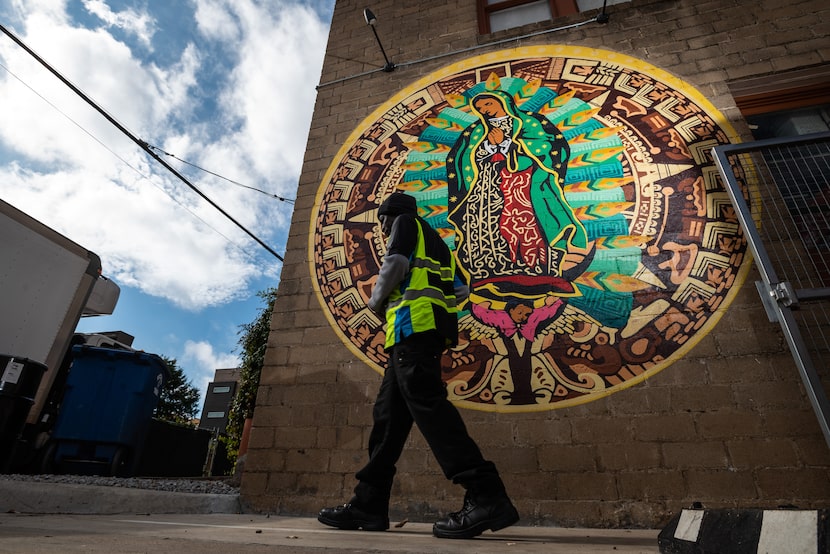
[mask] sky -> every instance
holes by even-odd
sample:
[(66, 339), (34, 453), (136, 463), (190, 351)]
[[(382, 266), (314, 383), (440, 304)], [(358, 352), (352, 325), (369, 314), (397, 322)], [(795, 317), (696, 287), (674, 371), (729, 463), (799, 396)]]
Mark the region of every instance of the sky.
[[(157, 148), (156, 152), (223, 210), (281, 256), (284, 251), (323, 59), (334, 0), (0, 0), (0, 23), (136, 137)], [(238, 366), (240, 325), (252, 322), (264, 306), (256, 292), (278, 286), (281, 262), (103, 117), (7, 36), (0, 33), (0, 198), (100, 256), (104, 274), (121, 288), (114, 314), (82, 319), (78, 332), (123, 331), (135, 337), (132, 347), (174, 359), (203, 397), (216, 369)]]

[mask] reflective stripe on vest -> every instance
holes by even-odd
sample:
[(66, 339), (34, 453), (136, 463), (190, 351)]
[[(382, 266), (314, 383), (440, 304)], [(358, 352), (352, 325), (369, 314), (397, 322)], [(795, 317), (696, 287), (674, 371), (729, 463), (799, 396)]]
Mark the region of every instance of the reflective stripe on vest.
[(420, 221), (416, 219), (418, 230), (417, 244), (410, 263), (410, 271), (407, 277), (396, 290), (390, 294), (386, 315), (387, 326), (385, 348), (390, 348), (401, 340), (414, 333), (437, 330), (434, 308), (453, 314), (457, 311), (454, 290), (455, 262), (454, 257), (450, 256), (450, 267), (442, 266), (441, 262), (427, 256), (423, 229)]

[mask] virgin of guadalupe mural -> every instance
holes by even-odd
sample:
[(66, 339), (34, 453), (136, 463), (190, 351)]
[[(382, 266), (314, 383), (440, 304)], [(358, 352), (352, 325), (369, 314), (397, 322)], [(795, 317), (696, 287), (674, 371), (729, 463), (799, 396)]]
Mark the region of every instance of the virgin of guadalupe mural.
[[(485, 397), (500, 405), (548, 404), (555, 395), (604, 389), (604, 382), (592, 371), (579, 372), (560, 364), (546, 352), (545, 341), (554, 340), (568, 305), (576, 307), (569, 312), (594, 325), (625, 326), (632, 307), (632, 292), (652, 286), (630, 276), (638, 269), (641, 249), (633, 245), (647, 242), (648, 236), (631, 237), (624, 217), (614, 217), (631, 206), (621, 189), (628, 180), (620, 156), (624, 146), (616, 131), (591, 118), (595, 110), (572, 94), (561, 97), (550, 89), (518, 78), (503, 79), (492, 73), (486, 81), (448, 99), (453, 107), (441, 111), (419, 137), (433, 151), (442, 144), (450, 148), (445, 159), (448, 222), (452, 232), (456, 257), (471, 286), (472, 294), (461, 327), (489, 351), (491, 361), (465, 380), (448, 382), (457, 398)], [(417, 195), (422, 175), (417, 169), (405, 173), (399, 187)], [(417, 168), (420, 158), (415, 148), (407, 157), (409, 167)], [(603, 284), (591, 297), (581, 291), (597, 283)], [(608, 252), (614, 252), (614, 265), (607, 264)], [(574, 143), (574, 158), (565, 130)]]
[(587, 250), (587, 233), (564, 197), (564, 183), (570, 147), (559, 129), (543, 116), (520, 111), (510, 95), (499, 89), (476, 95), (470, 102), (471, 110), (480, 120), (467, 127), (449, 153), (448, 162), (452, 169), (448, 177), (449, 219), (458, 231), (457, 254), (473, 278), (475, 289), (487, 288), (496, 298), (513, 293), (526, 298), (562, 285), (563, 260), (568, 251)]
[(457, 64), (413, 84), (367, 118), (344, 145), (320, 187), (309, 245), (313, 258), (311, 269), (324, 311), (349, 348), (380, 372), (386, 363), (382, 324), (365, 306), (385, 247), (377, 228), (376, 208), (392, 191), (404, 191), (416, 198), (421, 216), (443, 236), (471, 285), (472, 294), (459, 313), (460, 343), (441, 360), (449, 395), (461, 407), (505, 411), (552, 409), (588, 401), (632, 385), (668, 366), (710, 330), (743, 278), (745, 243), (707, 151), (733, 136), (715, 110), (691, 88), (641, 62), (603, 51), (566, 47), (539, 47), (492, 54)]

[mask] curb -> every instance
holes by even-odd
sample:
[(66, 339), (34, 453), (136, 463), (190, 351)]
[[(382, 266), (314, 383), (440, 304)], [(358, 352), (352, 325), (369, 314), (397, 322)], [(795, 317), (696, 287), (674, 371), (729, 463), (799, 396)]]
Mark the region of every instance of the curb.
[(234, 514), (242, 512), (238, 494), (185, 493), (105, 486), (47, 483), (0, 480), (0, 512), (40, 514), (92, 514), (99, 515), (122, 514), (161, 514), (165, 513), (194, 514), (225, 513)]
[(812, 554), (830, 552), (830, 509), (809, 510), (783, 509), (774, 510), (748, 509), (691, 510), (681, 510), (658, 535), (658, 545), (662, 554), (724, 554), (765, 553)]

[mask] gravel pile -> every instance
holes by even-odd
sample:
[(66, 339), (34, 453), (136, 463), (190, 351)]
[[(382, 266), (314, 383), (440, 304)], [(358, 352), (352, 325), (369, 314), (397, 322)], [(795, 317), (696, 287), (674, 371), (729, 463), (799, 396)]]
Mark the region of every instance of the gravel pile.
[(0, 479), (5, 480), (83, 485), (108, 486), (175, 492), (212, 494), (239, 494), (238, 488), (228, 484), (225, 480), (211, 479), (134, 478), (110, 477), (78, 475), (55, 475), (47, 474), (35, 475), (13, 474), (0, 474)]

